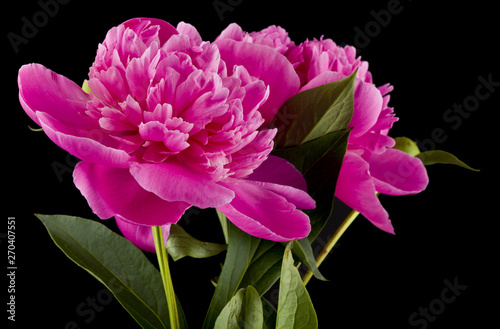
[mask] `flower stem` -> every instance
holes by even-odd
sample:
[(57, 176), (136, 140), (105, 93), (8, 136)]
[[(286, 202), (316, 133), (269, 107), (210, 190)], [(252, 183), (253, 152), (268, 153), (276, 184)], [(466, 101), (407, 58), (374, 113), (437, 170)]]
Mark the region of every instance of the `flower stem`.
[(218, 210), (216, 210), (223, 232), (226, 244), (230, 243), (229, 242), (228, 230), (227, 219), (225, 215)]
[(170, 322), (170, 327), (173, 329), (179, 329), (180, 327), (179, 318), (177, 308), (177, 303), (169, 268), (168, 258), (168, 254), (166, 250), (162, 232), (161, 226), (153, 226), (152, 228), (155, 246), (162, 280), (166, 296)]
[[(316, 258), (316, 264), (318, 268), (333, 248), (339, 239), (347, 229), (351, 225), (355, 218), (359, 215), (359, 211), (352, 210), (348, 216), (344, 220), (334, 233), (332, 237), (328, 241)], [(310, 270), (308, 270), (302, 279), (305, 286), (309, 282), (313, 275), (313, 272)]]

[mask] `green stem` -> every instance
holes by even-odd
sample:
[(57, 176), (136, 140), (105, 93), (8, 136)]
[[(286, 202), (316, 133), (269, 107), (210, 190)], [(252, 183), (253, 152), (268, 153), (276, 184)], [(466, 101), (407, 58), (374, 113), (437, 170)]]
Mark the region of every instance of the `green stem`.
[(169, 310), (170, 327), (173, 329), (179, 329), (180, 327), (179, 317), (178, 315), (176, 298), (170, 273), (168, 259), (168, 254), (166, 250), (162, 232), (161, 226), (153, 226), (152, 228), (155, 246), (162, 280), (165, 291), (167, 302), (168, 312)]
[[(323, 248), (316, 258), (316, 264), (318, 268), (330, 252), (333, 248), (339, 239), (347, 229), (351, 225), (355, 218), (359, 215), (359, 211), (352, 210), (351, 212), (341, 224)], [(313, 275), (313, 272), (310, 270), (307, 271), (302, 280), (305, 286), (309, 282)]]
[(216, 210), (222, 229), (224, 236), (226, 244), (230, 243), (229, 242), (228, 228), (226, 215), (220, 212), (221, 211)]

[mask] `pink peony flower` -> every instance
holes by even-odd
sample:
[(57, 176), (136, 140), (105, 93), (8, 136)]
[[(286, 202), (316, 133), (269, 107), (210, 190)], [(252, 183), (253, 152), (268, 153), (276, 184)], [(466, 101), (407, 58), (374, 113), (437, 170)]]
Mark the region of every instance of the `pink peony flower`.
[[(388, 134), (394, 122), (398, 120), (388, 103), (390, 98), (388, 94), (394, 88), (388, 84), (378, 87), (373, 84), (372, 76), (368, 69), (368, 63), (356, 55), (356, 50), (353, 46), (339, 47), (330, 39), (308, 40), (297, 46), (289, 40), (285, 30), (278, 28), (272, 28), (280, 31), (279, 35), (266, 33), (266, 29), (259, 32), (247, 33), (242, 31), (240, 27), (232, 23), (220, 36), (244, 42), (262, 43), (275, 48), (292, 63), (300, 80), (300, 88), (299, 92), (347, 77), (357, 69), (354, 96), (354, 111), (350, 126), (351, 130), (347, 151), (338, 180), (335, 195), (350, 207), (358, 211), (376, 226), (385, 231), (394, 233), (389, 216), (377, 197), (376, 192), (392, 195), (416, 194), (425, 189), (428, 183), (428, 177), (425, 168), (420, 160), (394, 148), (395, 142)], [(263, 34), (265, 38), (256, 38), (251, 36)], [(266, 39), (274, 37), (279, 40), (274, 42)]]
[(296, 45), (294, 44), (289, 37), (287, 32), (282, 28), (274, 25), (257, 32), (248, 33), (243, 31), (241, 27), (236, 23), (232, 23), (216, 38), (216, 42), (223, 39), (231, 39), (236, 41), (240, 41), (257, 44), (265, 45), (275, 49), (281, 54), (285, 54), (289, 48)]
[(306, 192), (305, 180), (289, 162), (270, 155), (276, 130), (265, 128), (280, 106), (298, 90), (299, 82), (292, 66), (281, 54), (266, 46), (247, 44), (233, 49), (228, 43), (213, 44), (203, 41), (193, 26), (182, 22), (176, 28), (158, 19), (136, 18), (111, 29), (97, 51), (97, 55), (89, 73), (88, 87), (91, 92), (87, 94), (78, 85), (38, 64), (25, 65), (20, 69), (18, 79), (20, 101), (25, 111), (57, 145), (80, 159), (73, 174), (75, 184), (87, 200), (93, 211), (103, 220), (114, 216), (125, 236), (142, 249), (154, 251), (150, 226), (162, 225), (167, 235), (170, 224), (176, 223), (188, 207), (216, 208), (225, 214), (238, 227), (250, 234), (275, 241), (285, 241), (306, 237), (310, 230), (309, 218), (300, 209), (313, 209), (316, 203)]

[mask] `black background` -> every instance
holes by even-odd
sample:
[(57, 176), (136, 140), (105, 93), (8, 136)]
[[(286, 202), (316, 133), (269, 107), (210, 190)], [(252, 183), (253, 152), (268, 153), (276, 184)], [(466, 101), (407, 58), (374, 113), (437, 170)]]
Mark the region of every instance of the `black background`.
[[(297, 44), (308, 38), (328, 37), (339, 43), (356, 45), (363, 59), (368, 61), (377, 86), (389, 82), (395, 86), (390, 102), (400, 119), (391, 131), (393, 137), (404, 135), (422, 141), (433, 137), (433, 131), (444, 131), (447, 140), (437, 142), (435, 148), (450, 151), (481, 171), (477, 173), (451, 166), (434, 165), (428, 168), (430, 183), (428, 189), (419, 195), (399, 197), (381, 196), (382, 202), (389, 212), (396, 231), (395, 236), (380, 231), (363, 218), (358, 218), (341, 239), (339, 245), (320, 268), (330, 282), (311, 281), (308, 288), (317, 311), (321, 328), (424, 328), (409, 322), (410, 315), (439, 300), (447, 279), (468, 287), (433, 320), (427, 322), (427, 328), (453, 328), (459, 325), (481, 328), (498, 323), (498, 257), (498, 177), (495, 173), (498, 161), (497, 128), (500, 92), (498, 87), (455, 129), (443, 119), (443, 112), (473, 95), (481, 77), (500, 82), (497, 8), (493, 2), (481, 1), (466, 2), (456, 1), (448, 5), (422, 1), (401, 1), (397, 12), (384, 27), (373, 16), (395, 1), (373, 1), (362, 3), (342, 1), (219, 1), (233, 4), (232, 11), (224, 12), (221, 20), (211, 1), (126, 1), (114, 2), (73, 0), (62, 5), (16, 53), (7, 36), (10, 32), (20, 35), (24, 17), (30, 21), (42, 9), (36, 1), (10, 2), (4, 11), (2, 85), (2, 131), (4, 190), (3, 218), (16, 217), (16, 327), (21, 328), (48, 325), (52, 328), (63, 328), (72, 320), (82, 328), (137, 327), (132, 319), (115, 300), (105, 302), (92, 316), (78, 314), (77, 309), (83, 302), (86, 310), (91, 309), (88, 300), (109, 297), (100, 283), (68, 259), (52, 242), (42, 224), (34, 217), (32, 213), (52, 214), (59, 213), (97, 219), (73, 184), (70, 172), (76, 161), (49, 140), (44, 134), (30, 131), (27, 125), (34, 125), (19, 105), (16, 78), (19, 67), (26, 63), (37, 62), (79, 83), (86, 78), (97, 48), (109, 29), (130, 18), (140, 16), (161, 18), (175, 25), (181, 20), (193, 24), (205, 40), (213, 40), (230, 22), (237, 22), (247, 31), (259, 30), (273, 24), (283, 26)], [(224, 256), (203, 260), (183, 259), (172, 266), (174, 284), (191, 328), (199, 328), (209, 303), (213, 289), (209, 280), (217, 274)], [(222, 240), (217, 221), (209, 210), (191, 216), (187, 229), (195, 236), (216, 241)], [(0, 229), (3, 254), (7, 251), (6, 222)], [(354, 29), (367, 30), (370, 35), (361, 40)], [(2, 292), (6, 292), (8, 284), (4, 277)], [(105, 223), (115, 230), (114, 222), (110, 220)], [(54, 166), (60, 169), (60, 177), (54, 172)]]

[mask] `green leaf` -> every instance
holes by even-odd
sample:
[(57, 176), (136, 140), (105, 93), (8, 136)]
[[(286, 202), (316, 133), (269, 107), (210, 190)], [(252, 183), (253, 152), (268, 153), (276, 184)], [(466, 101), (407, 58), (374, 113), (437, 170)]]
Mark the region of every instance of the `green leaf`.
[(412, 156), (417, 156), (420, 152), (420, 151), (416, 143), (410, 139), (406, 137), (396, 137), (394, 139), (396, 143), (394, 147), (394, 148), (402, 151)]
[(341, 80), (325, 84), (299, 93), (289, 99), (280, 110), (277, 116), (294, 118), (289, 124), (279, 130), (275, 140), (276, 146), (280, 148), (296, 146), (323, 136), (331, 132), (341, 130), (347, 128), (352, 116), (354, 105), (354, 84), (357, 71), (347, 77)]
[(214, 329), (263, 329), (263, 314), (261, 298), (256, 290), (251, 286), (249, 286), (245, 289), (243, 288), (237, 291), (235, 295), (226, 305), (218, 317), (215, 323)]
[(284, 248), (281, 244), (267, 240), (262, 240), (259, 245), (253, 258), (240, 284), (241, 288), (251, 285), (262, 295), (268, 291), (275, 282), (279, 279), (281, 268), (281, 264)]
[(248, 286), (246, 290), (245, 298), (244, 303), (244, 329), (263, 329), (264, 318), (263, 313), (263, 308), (260, 295), (254, 287)]
[(276, 310), (270, 302), (265, 299), (265, 298), (261, 297), (262, 306), (263, 310), (264, 323), (263, 328), (266, 329), (275, 329), (276, 327), (276, 322), (277, 312)]
[(232, 297), (236, 294), (238, 288), (252, 260), (261, 241), (261, 239), (250, 235), (242, 231), (227, 220), (229, 241), (226, 256), (218, 282), (207, 313), (205, 319), (203, 329), (212, 329), (219, 314)]
[[(316, 200), (316, 208), (311, 210), (306, 210), (305, 213), (310, 217), (311, 223), (311, 232), (307, 238), (311, 243), (315, 239), (326, 223), (332, 213), (336, 184), (347, 148), (350, 129), (349, 131), (344, 130), (334, 133), (336, 138), (330, 149), (315, 163), (313, 167), (304, 174), (307, 184), (309, 194)], [(323, 138), (330, 137), (328, 135)]]
[(278, 131), (275, 141), (276, 149), (272, 153), (289, 161), (304, 175), (308, 188), (308, 193), (316, 200), (316, 209), (304, 211), (310, 217), (312, 229), (307, 239), (312, 242), (317, 236), (331, 215), (337, 178), (345, 155), (350, 129), (347, 129), (351, 119), (354, 108), (354, 90), (356, 71), (349, 77), (298, 93), (284, 104), (277, 116), (282, 117), (292, 117), (293, 121)]
[(318, 328), (318, 323), (316, 313), (309, 295), (303, 283), (299, 273), (295, 267), (291, 250), (292, 243), (290, 242), (285, 250), (283, 258), (279, 294), (276, 329), (311, 329)]
[(205, 258), (214, 256), (227, 249), (226, 245), (201, 241), (191, 236), (179, 225), (173, 224), (170, 229), (170, 234), (166, 244), (167, 251), (175, 261), (187, 256), (195, 258)]
[[(143, 253), (128, 240), (110, 230), (101, 223), (77, 217), (60, 215), (36, 215), (43, 223), (56, 245), (73, 261), (87, 271), (107, 287), (121, 304), (131, 315), (141, 327), (154, 329), (163, 328), (169, 328), (169, 318), (166, 300), (159, 271), (151, 264)], [(179, 303), (177, 303), (182, 328), (187, 328), (186, 321)]]
[(451, 164), (455, 165), (474, 171), (480, 171), (477, 169), (475, 169), (469, 166), (452, 154), (444, 151), (438, 150), (428, 151), (420, 153), (416, 156), (426, 165), (439, 164)]
[(316, 262), (311, 245), (311, 244), (307, 238), (305, 238), (293, 242), (293, 249), (292, 247), (293, 254), (297, 256), (301, 262), (303, 262), (313, 273), (315, 277), (326, 282), (327, 280), (320, 272), (316, 264)]
[(240, 289), (231, 299), (225, 306), (217, 318), (213, 329), (237, 329), (242, 328), (241, 324), (244, 299), (245, 297), (245, 289)]
[[(350, 130), (345, 129), (329, 133), (321, 137), (297, 146), (279, 149), (275, 149), (272, 153), (274, 155), (285, 159), (294, 165), (297, 170), (304, 174), (310, 170), (334, 147), (346, 137), (345, 135), (349, 135)], [(336, 150), (342, 153), (341, 148)], [(343, 158), (343, 153), (339, 158)]]
[(303, 174), (308, 186), (308, 193), (316, 200), (316, 208), (312, 210), (306, 210), (305, 213), (309, 215), (311, 221), (312, 229), (308, 239), (311, 243), (316, 238), (330, 216), (332, 211), (335, 189), (337, 180), (346, 151), (350, 129), (346, 129), (338, 131), (332, 132), (314, 140), (295, 147), (274, 150), (272, 154), (285, 159), (290, 162)]

